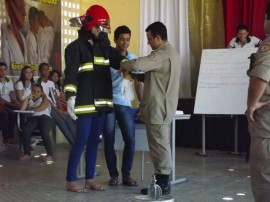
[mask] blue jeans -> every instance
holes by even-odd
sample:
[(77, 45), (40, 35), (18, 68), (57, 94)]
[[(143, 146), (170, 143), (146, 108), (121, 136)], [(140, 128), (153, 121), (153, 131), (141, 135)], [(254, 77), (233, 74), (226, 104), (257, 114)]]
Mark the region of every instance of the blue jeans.
[(74, 121), (67, 115), (64, 120), (63, 116), (62, 118), (61, 116), (55, 109), (51, 108), (51, 114), (50, 114), (55, 123), (59, 128), (60, 130), (71, 145), (73, 145), (75, 139), (76, 131), (76, 126)]
[(103, 127), (104, 123), (105, 115), (101, 115), (93, 118), (83, 117), (79, 117), (77, 121), (77, 132), (76, 136), (75, 141), (72, 147), (69, 155), (67, 173), (66, 180), (70, 182), (75, 181), (77, 178), (76, 173), (79, 162), (83, 151), (86, 144), (85, 162), (86, 160), (85, 175), (86, 180), (95, 178), (94, 177), (97, 155), (99, 141), (99, 137), (102, 132)]
[(122, 170), (122, 177), (129, 176), (132, 168), (133, 160), (135, 149), (135, 126), (134, 117), (132, 112), (131, 107), (114, 104), (115, 111), (106, 115), (103, 133), (104, 137), (104, 148), (106, 161), (110, 176), (113, 177), (118, 177), (119, 174), (117, 168), (117, 161), (115, 152), (114, 148), (115, 138), (115, 121), (117, 120), (120, 129), (122, 134), (123, 138), (125, 144), (123, 154), (121, 172)]

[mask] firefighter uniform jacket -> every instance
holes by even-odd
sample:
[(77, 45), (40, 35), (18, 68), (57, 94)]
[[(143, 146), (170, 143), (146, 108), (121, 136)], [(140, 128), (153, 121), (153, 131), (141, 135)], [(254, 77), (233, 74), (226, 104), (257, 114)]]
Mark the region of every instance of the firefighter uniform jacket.
[[(97, 116), (101, 111), (109, 112), (113, 110), (112, 93), (112, 83), (110, 73), (110, 60), (116, 60), (112, 53), (112, 47), (101, 39), (97, 39), (90, 41), (85, 39), (85, 37), (81, 37), (79, 32), (79, 38), (69, 44), (65, 50), (65, 60), (66, 66), (65, 70), (64, 91), (66, 94), (67, 98), (71, 96), (76, 96), (75, 109), (75, 113), (77, 116), (84, 115), (92, 117)], [(114, 66), (118, 62), (113, 62)], [(120, 66), (120, 59), (118, 64)]]

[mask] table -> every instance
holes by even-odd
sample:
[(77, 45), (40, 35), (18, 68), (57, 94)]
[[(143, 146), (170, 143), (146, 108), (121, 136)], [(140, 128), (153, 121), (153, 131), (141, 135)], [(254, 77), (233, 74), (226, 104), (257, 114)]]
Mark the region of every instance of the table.
[[(136, 124), (135, 127), (136, 131), (135, 132), (135, 143), (136, 141), (135, 147), (135, 151), (140, 151), (141, 153), (141, 179), (143, 182), (144, 176), (144, 152), (149, 150), (147, 136), (145, 126), (145, 124)], [(172, 167), (171, 180), (171, 184), (175, 184), (187, 181), (187, 178), (182, 178), (176, 179), (175, 170), (176, 172), (175, 165), (175, 153), (176, 155), (175, 148), (175, 133), (176, 121), (181, 120), (186, 120), (190, 119), (191, 114), (185, 114), (181, 115), (175, 115), (172, 121), (171, 134), (171, 140), (172, 160)], [(121, 133), (120, 129), (116, 126), (115, 145), (115, 150), (123, 150), (124, 146), (124, 142), (123, 142)]]
[(191, 115), (189, 114), (184, 114), (182, 115), (175, 115), (172, 122), (171, 133), (171, 141), (172, 157), (172, 167), (171, 180), (171, 184), (175, 184), (187, 181), (189, 179), (185, 178), (180, 178), (176, 179), (175, 170), (175, 153), (176, 155), (175, 148), (175, 131), (176, 121), (179, 120), (189, 120)]
[[(141, 181), (143, 181), (144, 177), (144, 153), (149, 150), (146, 131), (145, 124), (141, 123), (137, 124), (135, 124), (135, 151), (139, 151), (141, 154)], [(124, 148), (124, 142), (122, 136), (121, 131), (118, 125), (119, 124), (116, 124), (115, 137), (115, 143), (114, 147), (116, 152), (117, 158), (118, 159), (120, 159), (119, 156), (119, 152), (117, 151), (122, 151)], [(120, 170), (119, 167), (119, 160), (117, 162), (117, 166), (118, 170)]]
[[(136, 142), (135, 147), (135, 151), (140, 151), (141, 153), (141, 180), (145, 179), (144, 178), (144, 153), (145, 151), (149, 151), (148, 142), (146, 133), (145, 124), (136, 124), (135, 127), (135, 140)], [(175, 168), (175, 152), (176, 154), (175, 147), (175, 131), (176, 121), (181, 120), (189, 120), (191, 115), (189, 114), (184, 114), (182, 115), (175, 115), (172, 121), (171, 134), (171, 139), (172, 161), (172, 167), (171, 180), (171, 184), (175, 184), (187, 181), (189, 179), (185, 178), (180, 178), (176, 179)], [(116, 152), (122, 150), (123, 150), (124, 146), (124, 141), (123, 143), (121, 132), (118, 126), (116, 127), (115, 138), (115, 148)], [(84, 169), (84, 155), (82, 155), (81, 158), (79, 165), (78, 172), (78, 178), (82, 178), (85, 176)], [(99, 144), (99, 149), (103, 149), (103, 144)]]
[(13, 112), (17, 113), (17, 126), (20, 132), (21, 130), (22, 132), (21, 125), (20, 120), (21, 122), (20, 118), (20, 115), (27, 115), (28, 116), (34, 113), (34, 111), (24, 110), (13, 110)]

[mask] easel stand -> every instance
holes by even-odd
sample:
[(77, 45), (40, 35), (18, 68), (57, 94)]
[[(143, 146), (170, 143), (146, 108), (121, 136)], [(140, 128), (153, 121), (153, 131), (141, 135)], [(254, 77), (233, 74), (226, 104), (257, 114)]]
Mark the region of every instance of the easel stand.
[(205, 117), (206, 119), (205, 115), (202, 115), (202, 152), (197, 152), (196, 155), (203, 156), (203, 157), (207, 157), (209, 155), (206, 153), (205, 142)]
[[(239, 153), (238, 148), (238, 115), (234, 115), (234, 151), (228, 153), (236, 155), (240, 155), (242, 153)], [(200, 155), (201, 156), (206, 157), (209, 155), (206, 153), (205, 142), (206, 137), (205, 133), (205, 129), (206, 115), (203, 114), (202, 117), (202, 152), (197, 152), (196, 155)]]
[(230, 154), (237, 155), (241, 155), (241, 154), (238, 150), (238, 115), (235, 115), (234, 118), (235, 122), (234, 123), (234, 151), (228, 153)]

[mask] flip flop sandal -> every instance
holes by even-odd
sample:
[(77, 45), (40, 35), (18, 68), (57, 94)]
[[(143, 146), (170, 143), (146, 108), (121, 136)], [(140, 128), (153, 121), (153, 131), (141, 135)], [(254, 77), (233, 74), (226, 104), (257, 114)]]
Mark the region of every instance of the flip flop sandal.
[(81, 187), (67, 188), (69, 187), (65, 188), (68, 190), (66, 191), (81, 193), (87, 193), (88, 191), (85, 187)]
[(106, 190), (105, 189), (105, 187), (101, 185), (91, 186), (93, 185), (85, 185), (85, 188), (88, 190), (102, 191)]

